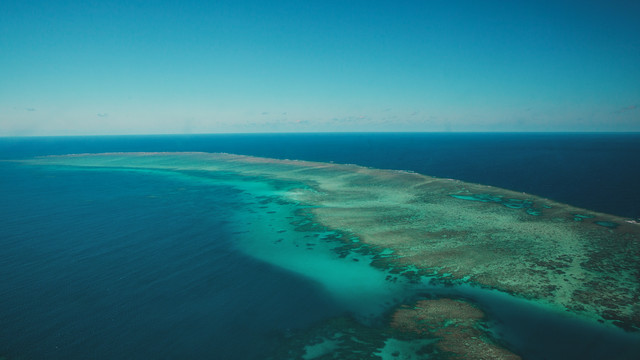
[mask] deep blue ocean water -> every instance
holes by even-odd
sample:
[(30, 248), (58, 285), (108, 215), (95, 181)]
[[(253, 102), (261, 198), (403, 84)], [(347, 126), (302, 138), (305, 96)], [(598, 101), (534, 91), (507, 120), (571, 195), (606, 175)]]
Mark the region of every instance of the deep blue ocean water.
[(0, 159), (53, 154), (118, 151), (190, 151), (223, 152), (257, 156), (355, 164), (377, 168), (407, 170), (433, 176), (456, 179), (530, 193), (593, 210), (629, 217), (640, 218), (640, 133), (361, 133), (349, 134), (264, 134), (123, 136), (81, 137), (0, 138)]
[[(344, 311), (320, 286), (299, 276), (247, 256), (233, 246), (232, 220), (247, 207), (235, 189), (137, 171), (91, 171), (28, 166), (10, 162), (0, 162), (0, 341), (0, 355), (9, 359), (116, 358), (165, 358), (258, 359), (272, 347), (271, 335), (306, 326)], [(631, 217), (640, 217), (640, 162), (640, 134), (303, 134), (295, 135), (229, 135), (42, 138), (0, 138), (0, 158), (19, 159), (51, 154), (127, 151), (193, 151), (226, 152), (269, 157), (352, 163), (373, 167), (411, 170), (429, 175), (454, 178), (528, 192), (586, 208)]]
[(13, 164), (0, 164), (0, 226), (2, 230), (0, 260), (0, 352), (10, 359), (216, 358), (225, 359), (256, 359), (269, 348), (269, 332), (307, 325), (337, 311), (331, 300), (317, 286), (292, 274), (245, 256), (234, 248), (226, 225), (234, 208), (240, 206), (232, 188), (200, 186), (152, 174), (126, 171), (120, 172), (60, 170), (25, 167)]

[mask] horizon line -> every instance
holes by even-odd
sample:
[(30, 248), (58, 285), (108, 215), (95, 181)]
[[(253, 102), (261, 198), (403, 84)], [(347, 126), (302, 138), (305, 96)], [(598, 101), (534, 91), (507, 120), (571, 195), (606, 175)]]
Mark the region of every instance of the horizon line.
[(636, 134), (640, 134), (640, 131), (578, 131), (573, 130), (569, 131), (327, 131), (305, 132), (223, 132), (217, 133), (213, 132), (209, 133), (128, 133), (120, 134), (116, 133), (110, 134), (68, 134), (46, 135), (0, 135), (0, 138), (60, 138), (64, 137), (69, 138), (73, 137), (77, 138), (84, 137), (133, 137), (137, 136), (144, 137), (179, 136), (199, 136), (222, 135), (315, 135), (329, 135), (370, 134), (627, 134), (631, 135)]

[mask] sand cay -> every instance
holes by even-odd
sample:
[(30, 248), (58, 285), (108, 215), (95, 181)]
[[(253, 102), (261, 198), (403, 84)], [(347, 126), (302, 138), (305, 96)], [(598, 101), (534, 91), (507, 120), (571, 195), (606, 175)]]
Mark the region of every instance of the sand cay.
[(369, 253), (373, 256), (372, 266), (397, 274), (417, 283), (425, 279), (444, 284), (464, 284), (495, 289), (519, 298), (529, 299), (564, 312), (635, 332), (640, 330), (640, 225), (631, 220), (578, 208), (523, 193), (449, 179), (442, 179), (409, 172), (374, 169), (359, 166), (261, 158), (226, 154), (188, 153), (130, 153), (122, 154), (73, 155), (45, 157), (27, 161), (32, 164), (49, 165), (167, 170), (181, 172), (226, 173), (266, 182), (281, 190), (277, 196), (287, 203), (301, 204), (299, 212), (311, 221), (344, 235), (331, 240), (342, 242), (337, 251)]

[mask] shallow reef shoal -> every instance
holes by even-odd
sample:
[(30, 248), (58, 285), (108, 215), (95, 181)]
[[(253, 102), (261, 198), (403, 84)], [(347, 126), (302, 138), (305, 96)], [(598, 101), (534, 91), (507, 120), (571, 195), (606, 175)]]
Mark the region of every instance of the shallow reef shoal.
[[(228, 173), (274, 183), (288, 184), (280, 194), (283, 200), (303, 204), (309, 217), (326, 227), (349, 235), (341, 238), (343, 251), (356, 251), (364, 249), (374, 256), (373, 266), (392, 271), (417, 280), (427, 277), (445, 284), (465, 284), (493, 289), (521, 298), (530, 299), (563, 312), (632, 331), (640, 331), (640, 224), (633, 220), (583, 209), (524, 193), (450, 179), (437, 178), (411, 172), (375, 169), (353, 165), (259, 158), (239, 155), (200, 153), (111, 153), (40, 157), (25, 162), (38, 165), (170, 170), (179, 172)], [(439, 304), (416, 303), (413, 308), (397, 309), (392, 326), (397, 331), (433, 332), (438, 330), (415, 327), (415, 318), (441, 316), (420, 310), (464, 306), (454, 300), (440, 300)], [(442, 338), (438, 346), (445, 351), (449, 341), (475, 342), (465, 338), (472, 330)], [(469, 304), (468, 320), (472, 321), (477, 315)], [(483, 345), (482, 351), (505, 351)], [(330, 338), (326, 338), (326, 348), (336, 343)], [(510, 358), (511, 354), (503, 353), (503, 358)]]
[(400, 359), (410, 360), (427, 359), (500, 359), (517, 360), (521, 357), (495, 343), (485, 326), (485, 314), (473, 304), (463, 300), (442, 298), (440, 299), (422, 299), (413, 304), (401, 306), (384, 319), (384, 323), (374, 327), (364, 325), (348, 317), (334, 318), (319, 325), (291, 335), (286, 339), (273, 359), (381, 359), (385, 360)]

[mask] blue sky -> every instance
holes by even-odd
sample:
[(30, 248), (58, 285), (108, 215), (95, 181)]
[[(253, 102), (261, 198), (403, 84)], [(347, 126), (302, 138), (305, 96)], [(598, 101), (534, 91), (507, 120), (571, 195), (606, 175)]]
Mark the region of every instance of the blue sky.
[(0, 136), (41, 135), (352, 131), (640, 131), (640, 1), (384, 1), (134, 1), (54, 1), (4, 0), (0, 5)]

